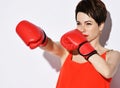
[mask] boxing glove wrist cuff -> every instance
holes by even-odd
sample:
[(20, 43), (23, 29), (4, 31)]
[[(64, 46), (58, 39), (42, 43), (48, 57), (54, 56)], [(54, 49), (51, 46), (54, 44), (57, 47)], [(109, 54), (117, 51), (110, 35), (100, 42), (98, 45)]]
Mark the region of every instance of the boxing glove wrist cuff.
[(89, 56), (90, 57), (95, 54), (97, 54), (97, 51), (95, 50), (93, 51), (86, 56), (84, 56), (86, 60), (89, 60)]
[(48, 41), (48, 37), (47, 37), (45, 32), (43, 30), (44, 36), (44, 38), (41, 44), (40, 43), (40, 47), (43, 47), (47, 45)]
[(89, 41), (84, 41), (86, 42), (81, 43), (79, 46), (78, 50), (79, 54), (83, 56), (86, 60), (90, 59), (88, 58), (95, 54), (97, 54), (97, 51), (87, 42)]

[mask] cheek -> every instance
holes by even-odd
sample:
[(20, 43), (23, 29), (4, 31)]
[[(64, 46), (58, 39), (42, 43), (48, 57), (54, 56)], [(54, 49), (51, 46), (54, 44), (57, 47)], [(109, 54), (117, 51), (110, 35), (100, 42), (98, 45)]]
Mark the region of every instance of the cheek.
[(88, 39), (88, 41), (95, 39), (100, 33), (97, 29), (95, 30), (89, 31), (89, 35), (87, 39)]

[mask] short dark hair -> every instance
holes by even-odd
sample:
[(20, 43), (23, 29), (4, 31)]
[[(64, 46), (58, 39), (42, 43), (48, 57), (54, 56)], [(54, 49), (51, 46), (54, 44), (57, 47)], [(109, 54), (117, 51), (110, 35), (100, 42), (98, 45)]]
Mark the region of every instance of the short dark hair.
[(99, 25), (104, 22), (105, 22), (107, 16), (107, 12), (105, 4), (100, 0), (81, 0), (76, 7), (75, 13), (75, 17), (77, 21), (77, 16), (78, 12), (82, 12), (93, 18), (98, 24)]

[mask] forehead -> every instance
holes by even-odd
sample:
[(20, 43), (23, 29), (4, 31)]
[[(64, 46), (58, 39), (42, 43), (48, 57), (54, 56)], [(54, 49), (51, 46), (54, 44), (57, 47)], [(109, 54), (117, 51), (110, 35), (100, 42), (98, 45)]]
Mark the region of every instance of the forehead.
[(77, 17), (77, 21), (94, 21), (94, 19), (86, 14), (82, 12), (78, 12)]

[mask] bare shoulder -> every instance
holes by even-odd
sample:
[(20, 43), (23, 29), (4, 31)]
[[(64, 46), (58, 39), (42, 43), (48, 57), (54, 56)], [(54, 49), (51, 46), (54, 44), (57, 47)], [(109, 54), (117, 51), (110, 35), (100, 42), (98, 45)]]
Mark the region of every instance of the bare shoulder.
[(116, 50), (109, 50), (107, 53), (107, 60), (112, 63), (113, 62), (120, 63), (120, 52)]
[(61, 59), (65, 58), (68, 54), (69, 52), (59, 43), (61, 42), (56, 42), (59, 47), (59, 50), (57, 51), (61, 52), (60, 55)]
[(61, 48), (61, 54), (59, 55), (60, 57), (61, 65), (63, 65), (63, 63), (64, 63), (66, 59), (69, 54), (69, 53), (58, 41), (57, 43)]
[(116, 50), (109, 50), (108, 53), (109, 57), (119, 58), (120, 60), (120, 52)]

